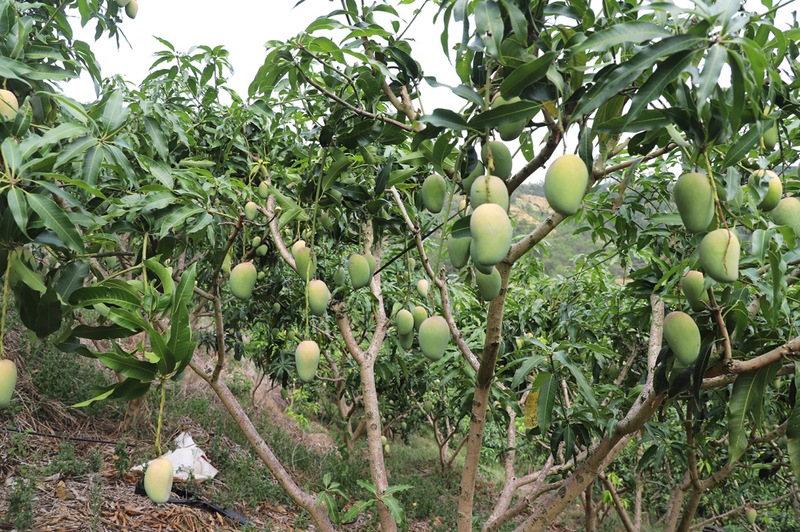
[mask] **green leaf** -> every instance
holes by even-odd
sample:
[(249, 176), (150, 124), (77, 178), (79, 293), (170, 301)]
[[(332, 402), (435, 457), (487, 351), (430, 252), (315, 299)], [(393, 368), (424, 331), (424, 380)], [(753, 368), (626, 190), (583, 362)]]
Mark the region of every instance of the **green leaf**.
[(357, 517), (359, 513), (369, 508), (375, 501), (365, 501), (357, 500), (348, 510), (342, 517), (342, 522), (347, 522), (351, 521)]
[(513, 31), (516, 38), (523, 46), (527, 45), (528, 24), (524, 14), (511, 0), (501, 0), (509, 16)]
[(637, 92), (633, 98), (627, 116), (630, 122), (639, 115), (649, 102), (660, 97), (667, 85), (677, 78), (691, 63), (696, 51), (685, 51), (677, 53), (660, 63), (657, 69), (647, 80)]
[(727, 53), (727, 49), (719, 44), (715, 44), (710, 49), (708, 54), (705, 58), (703, 69), (699, 77), (697, 95), (698, 113), (702, 113), (703, 107), (708, 104), (708, 99), (719, 84), (719, 79), (723, 65), (726, 63)]
[(503, 105), (481, 113), (469, 121), (469, 127), (478, 130), (489, 127), (496, 127), (511, 122), (527, 119), (538, 111), (541, 106), (539, 103), (528, 101), (517, 102)]
[(38, 142), (37, 145), (42, 148), (47, 148), (56, 143), (64, 139), (78, 135), (84, 135), (88, 132), (88, 128), (80, 124), (73, 122), (68, 122), (60, 125), (44, 134)]
[(581, 370), (570, 361), (566, 352), (564, 351), (557, 351), (553, 356), (566, 367), (567, 367), (572, 374), (574, 376), (584, 398), (593, 409), (597, 410), (598, 404), (593, 389), (589, 384)]
[(384, 496), (380, 501), (387, 506), (392, 516), (400, 527), (405, 527), (405, 515), (402, 507), (397, 499), (390, 495)]
[(478, 34), (482, 38), (488, 54), (498, 59), (502, 56), (500, 53), (502, 40), (504, 32), (504, 26), (500, 9), (495, 0), (483, 0), (476, 5), (474, 9), (475, 20)]
[(108, 136), (109, 133), (119, 128), (124, 121), (125, 117), (126, 111), (123, 105), (124, 99), (122, 90), (117, 89), (111, 93), (106, 101), (103, 112), (102, 121), (104, 125), (104, 136)]
[(166, 267), (158, 260), (154, 258), (144, 260), (144, 262), (146, 267), (157, 275), (161, 284), (161, 291), (164, 295), (171, 296), (174, 290), (174, 282), (171, 275), (172, 269)]
[(617, 24), (605, 30), (600, 31), (590, 36), (581, 43), (570, 49), (572, 54), (589, 49), (600, 52), (608, 50), (610, 47), (627, 43), (641, 43), (645, 41), (663, 37), (670, 37), (672, 34), (664, 28), (655, 24), (648, 22), (637, 21), (627, 23)]
[(116, 343), (112, 343), (115, 352), (95, 353), (96, 357), (102, 361), (109, 368), (125, 376), (130, 378), (148, 382), (154, 380), (158, 373), (156, 364), (138, 359), (133, 355), (122, 350)]
[(93, 123), (93, 121), (86, 112), (82, 104), (73, 99), (58, 93), (54, 93), (49, 95), (62, 103), (66, 112), (84, 124)]
[(70, 142), (59, 154), (53, 168), (56, 169), (60, 166), (71, 161), (81, 155), (91, 147), (99, 143), (98, 139), (90, 135), (87, 135)]
[(748, 413), (755, 408), (757, 404), (763, 402), (766, 384), (772, 381), (781, 365), (780, 360), (751, 372), (738, 375), (733, 385), (728, 411), (729, 459), (731, 463), (736, 462), (749, 445), (745, 425)]
[[(348, 170), (353, 163), (351, 159), (338, 150), (332, 150), (333, 160), (323, 178), (321, 194), (324, 193), (335, 184), (337, 180), (344, 172)], [(276, 194), (276, 200), (283, 207), (279, 198)]]
[(430, 114), (421, 116), (418, 120), (422, 123), (427, 123), (437, 127), (441, 127), (457, 131), (462, 131), (468, 129), (468, 125), (461, 115), (447, 109), (436, 109)]
[(130, 291), (115, 287), (109, 287), (101, 285), (94, 285), (75, 290), (71, 295), (69, 301), (72, 306), (89, 306), (99, 303), (119, 307), (130, 310), (136, 310), (141, 308), (141, 299)]
[(134, 334), (131, 329), (115, 324), (110, 325), (98, 326), (79, 325), (72, 329), (71, 336), (93, 340), (102, 340), (123, 338), (127, 338)]
[(733, 92), (733, 98), (731, 111), (729, 114), (730, 125), (732, 131), (738, 131), (742, 113), (744, 108), (746, 89), (746, 69), (742, 58), (737, 52), (728, 49), (729, 63), (731, 70), (731, 89)]
[(425, 81), (433, 88), (448, 88), (457, 96), (469, 101), (480, 108), (485, 105), (484, 99), (473, 89), (467, 85), (461, 84), (455, 87), (437, 82), (435, 78), (430, 76), (428, 77), (424, 77)]
[(169, 213), (166, 217), (158, 219), (156, 225), (160, 228), (159, 235), (162, 238), (172, 231), (176, 232), (183, 226), (193, 217), (207, 211), (204, 208), (196, 205), (184, 205)]
[(500, 85), (500, 92), (504, 99), (508, 100), (521, 94), (523, 90), (544, 77), (558, 54), (557, 52), (546, 52), (540, 57), (522, 66), (515, 69)]
[[(511, 388), (515, 388), (520, 385), (529, 374), (530, 374), (534, 367), (538, 367), (545, 359), (543, 355), (535, 355), (525, 359), (513, 376)], [(465, 236), (469, 236), (469, 223), (467, 223), (464, 232)], [(452, 234), (457, 238), (456, 227), (454, 223)], [(457, 224), (463, 221), (463, 219), (456, 222)]]
[[(787, 428), (786, 432), (787, 440), (787, 449), (794, 474), (796, 480), (800, 480), (800, 397), (796, 396), (794, 406), (790, 415), (787, 421)], [(800, 374), (800, 364), (795, 361), (795, 375)]]
[(664, 127), (670, 124), (670, 119), (664, 115), (662, 111), (657, 109), (643, 110), (635, 119), (631, 119), (630, 114), (612, 119), (606, 122), (601, 123), (594, 127), (594, 131), (603, 133), (616, 134), (624, 132), (635, 132), (656, 130)]
[(54, 231), (64, 244), (68, 248), (78, 253), (85, 253), (84, 245), (80, 234), (64, 212), (64, 210), (48, 197), (33, 193), (28, 193), (27, 198), (28, 205), (37, 213), (46, 227)]
[(72, 406), (77, 408), (87, 406), (96, 401), (105, 399), (117, 401), (131, 401), (144, 395), (150, 388), (150, 382), (142, 382), (136, 379), (129, 378), (119, 382), (115, 383), (105, 387), (96, 387), (91, 390), (95, 397)]
[(87, 185), (91, 187), (95, 187), (97, 183), (97, 179), (100, 172), (105, 155), (105, 151), (102, 145), (98, 143), (87, 150), (83, 158), (82, 171), (83, 178)]
[(20, 189), (12, 186), (9, 190), (7, 200), (9, 208), (17, 225), (22, 232), (27, 235), (27, 227), (29, 216), (29, 212), (27, 202), (25, 198), (24, 192)]
[(47, 288), (44, 283), (41, 275), (31, 270), (27, 264), (27, 261), (22, 260), (19, 253), (12, 253), (10, 266), (12, 273), (27, 286), (41, 294), (45, 294)]
[(153, 144), (153, 146), (161, 158), (165, 161), (169, 159), (169, 148), (163, 132), (158, 122), (154, 119), (150, 117), (145, 117), (144, 121), (145, 129)]
[(729, 149), (726, 154), (721, 167), (730, 167), (746, 156), (747, 156), (751, 149), (755, 147), (760, 140), (761, 136), (757, 127), (752, 126), (749, 131), (740, 137)]
[(55, 285), (55, 289), (62, 301), (67, 302), (74, 291), (83, 286), (84, 281), (89, 274), (90, 266), (87, 262), (76, 261), (70, 263), (62, 270), (59, 278)]
[(22, 155), (19, 146), (15, 140), (10, 137), (6, 137), (0, 146), (0, 154), (1, 152), (5, 163), (14, 175), (18, 171), (22, 163)]
[(753, 254), (758, 260), (760, 265), (763, 267), (769, 246), (771, 240), (777, 232), (777, 230), (773, 228), (768, 230), (756, 229), (753, 233), (751, 240), (753, 248)]
[(542, 383), (539, 389), (539, 398), (537, 408), (537, 418), (541, 434), (546, 434), (552, 422), (553, 413), (558, 386), (558, 382), (555, 377), (550, 377)]
[(393, 494), (399, 492), (414, 489), (414, 485), (394, 485), (396, 486), (391, 486), (386, 489), (384, 493), (384, 496)]
[(188, 308), (189, 303), (193, 294), (196, 276), (196, 262), (191, 267), (184, 271), (173, 296), (173, 306), (172, 311), (173, 315), (177, 313), (180, 308)]

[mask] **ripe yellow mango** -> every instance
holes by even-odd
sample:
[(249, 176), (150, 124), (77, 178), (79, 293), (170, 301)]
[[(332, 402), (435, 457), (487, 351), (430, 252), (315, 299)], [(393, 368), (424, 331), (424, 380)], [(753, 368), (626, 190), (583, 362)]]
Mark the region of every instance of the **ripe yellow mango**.
[(137, 0), (130, 0), (128, 4), (125, 7), (125, 11), (127, 16), (134, 20), (138, 13), (138, 8), (139, 8)]
[(425, 279), (420, 279), (417, 284), (416, 288), (419, 295), (424, 298), (427, 297), (429, 286), (429, 282)]
[(145, 473), (144, 480), (144, 488), (149, 498), (156, 503), (166, 503), (170, 497), (173, 480), (173, 467), (170, 461), (165, 458), (158, 458), (150, 463)]
[(304, 382), (309, 382), (313, 380), (320, 360), (320, 350), (318, 344), (312, 340), (306, 340), (301, 342), (296, 349), (295, 354), (296, 366), (299, 379)]
[(14, 362), (8, 359), (0, 360), (0, 409), (7, 407), (9, 404), (13, 395), (17, 379), (17, 371)]
[(4, 89), (0, 89), (0, 114), (8, 120), (14, 120), (18, 111), (18, 101), (15, 95), (10, 91)]

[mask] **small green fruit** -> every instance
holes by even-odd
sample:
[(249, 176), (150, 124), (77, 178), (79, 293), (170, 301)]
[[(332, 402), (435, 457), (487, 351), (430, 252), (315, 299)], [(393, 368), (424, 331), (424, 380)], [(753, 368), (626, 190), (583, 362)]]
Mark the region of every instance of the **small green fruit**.
[(707, 234), (703, 239), (699, 247), (699, 254), (700, 262), (705, 273), (715, 280), (722, 283), (735, 281), (738, 277), (738, 267), (740, 252), (740, 245), (737, 236), (732, 232), (726, 229), (718, 229)]
[(310, 248), (304, 247), (297, 250), (295, 258), (296, 262), (297, 271), (301, 278), (306, 282), (314, 276), (316, 266), (312, 251)]
[(476, 257), (476, 248), (473, 240), (470, 244), (470, 257), (472, 260), (476, 270), (486, 275), (490, 275), (495, 265), (485, 265), (480, 262)]
[(427, 413), (431, 413), (433, 410), (433, 405), (431, 401), (430, 400), (426, 400), (423, 404), (423, 410)]
[(467, 265), (470, 255), (470, 244), (472, 240), (471, 236), (468, 236), (460, 238), (454, 238), (452, 234), (448, 235), (447, 244), (448, 256), (454, 268), (460, 269)]
[(405, 309), (398, 310), (396, 317), (396, 325), (397, 331), (399, 335), (407, 335), (414, 332), (414, 317), (411, 312)]
[(287, 400), (288, 398), (288, 390), (285, 388), (281, 388), (280, 394), (283, 400)]
[(433, 316), (424, 320), (420, 326), (418, 334), (420, 347), (424, 355), (431, 360), (434, 361), (441, 359), (450, 340), (450, 329), (445, 319), (440, 316)]
[(128, 4), (125, 7), (125, 11), (127, 16), (131, 19), (135, 19), (138, 13), (138, 8), (139, 8), (137, 0), (130, 0)]
[(413, 257), (409, 257), (408, 260), (408, 262), (409, 270), (413, 271), (414, 270), (416, 265), (416, 261)]
[(315, 375), (320, 359), (320, 350), (318, 345), (315, 341), (309, 340), (305, 340), (298, 345), (295, 352), (296, 365), (299, 379), (304, 382), (311, 382)]
[(256, 255), (260, 257), (266, 256), (267, 252), (268, 254), (268, 249), (269, 249), (267, 245), (262, 244), (256, 248)]
[(144, 488), (149, 498), (156, 503), (166, 503), (170, 497), (173, 480), (173, 467), (170, 461), (165, 458), (158, 458), (150, 463), (145, 473), (144, 480)]
[(708, 296), (704, 289), (704, 276), (701, 272), (694, 270), (689, 270), (683, 277), (681, 281), (681, 288), (684, 296), (691, 307), (696, 312), (702, 311), (706, 308), (702, 302), (704, 301), (708, 302)]
[(266, 277), (266, 272), (262, 271), (259, 271), (257, 275), (257, 280), (259, 281), (263, 281)]
[(586, 165), (580, 157), (572, 154), (567, 154), (558, 158), (551, 164), (546, 173), (544, 186), (545, 196), (551, 208), (556, 212), (565, 216), (570, 216), (575, 214), (580, 206), (588, 183), (589, 174)]
[(688, 173), (679, 177), (673, 188), (673, 197), (685, 228), (691, 233), (704, 232), (714, 217), (714, 196), (712, 187), (707, 176), (700, 173)]
[(325, 283), (320, 280), (313, 280), (309, 282), (308, 291), (309, 305), (311, 313), (316, 316), (321, 316), (325, 314), (330, 296), (330, 293)]
[(407, 334), (398, 334), (398, 339), (401, 346), (404, 350), (411, 350), (413, 343), (414, 335), (413, 331)]
[(334, 281), (337, 286), (343, 286), (345, 282), (345, 272), (344, 268), (340, 267), (339, 267), (334, 274)]
[(250, 298), (257, 279), (257, 271), (254, 265), (250, 262), (243, 262), (233, 268), (230, 275), (229, 286), (232, 293), (235, 297), (245, 300)]
[(761, 210), (767, 212), (776, 208), (781, 198), (783, 192), (782, 187), (782, 183), (779, 176), (774, 172), (770, 170), (759, 170), (754, 172), (752, 178), (762, 179), (765, 173), (770, 179), (768, 189), (762, 201), (758, 207)]
[(699, 330), (696, 324), (688, 314), (679, 311), (675, 311), (667, 315), (664, 320), (663, 329), (663, 335), (669, 346), (680, 362), (687, 366), (691, 365), (695, 361), (699, 354), (701, 339)]
[(116, 0), (117, 5), (120, 7), (124, 7), (131, 1), (129, 0)]
[(418, 281), (416, 288), (419, 295), (424, 298), (427, 297), (429, 287), (429, 283), (426, 279), (422, 279)]
[(425, 179), (421, 188), (422, 199), (426, 209), (433, 213), (439, 213), (443, 207), (446, 195), (446, 182), (444, 178), (437, 174), (432, 174)]
[(9, 404), (13, 395), (17, 379), (17, 371), (14, 362), (8, 359), (0, 360), (0, 409), (7, 407)]
[(476, 166), (470, 174), (466, 178), (462, 179), (461, 185), (463, 190), (466, 194), (469, 194), (472, 185), (477, 178), (486, 174), (484, 164), (478, 161)]
[(752, 525), (755, 523), (757, 516), (757, 511), (753, 508), (748, 508), (745, 513), (746, 521), (747, 519), (748, 524)]
[[(281, 310), (281, 305), (278, 303), (274, 303), (273, 305), (273, 309), (272, 309), (274, 314), (278, 314)], [(273, 332), (275, 331), (274, 329)]]
[(363, 255), (364, 257), (367, 261), (369, 265), (369, 272), (370, 278), (374, 276), (377, 266), (376, 260), (373, 255), (367, 253)]
[(388, 438), (387, 440), (386, 436), (381, 436), (381, 441), (382, 445), (387, 445), (388, 443)]
[(390, 453), (390, 447), (387, 443), (384, 447), (384, 450), (385, 454), (389, 455)]
[(264, 181), (262, 181), (258, 186), (258, 194), (262, 199), (266, 199), (268, 197), (269, 193), (269, 189), (268, 184)]
[[(527, 122), (527, 119), (520, 120), (503, 124), (497, 127), (498, 135), (499, 133), (501, 140), (508, 141), (514, 140), (520, 136)], [(502, 96), (498, 95), (492, 103), (492, 108), (495, 109), (511, 103), (516, 103), (522, 100), (518, 97), (514, 97), (509, 100), (505, 100)]]
[(507, 187), (504, 181), (498, 177), (490, 175), (477, 178), (472, 185), (470, 192), (470, 203), (473, 209), (485, 203), (492, 203), (500, 205), (504, 210), (508, 211), (509, 203), (509, 196)]
[(10, 91), (4, 89), (0, 89), (0, 114), (8, 120), (14, 120), (19, 109), (17, 97)]
[(257, 204), (249, 200), (244, 207), (245, 218), (250, 221), (255, 220), (257, 213)]
[(475, 249), (475, 258), (481, 265), (492, 266), (503, 260), (510, 250), (513, 232), (512, 226), (506, 211), (499, 205), (492, 203), (485, 203), (474, 210), (470, 220), (470, 229), (472, 237), (472, 245)]
[(401, 422), (401, 430), (406, 431), (408, 427), (406, 422)]
[(367, 260), (363, 255), (357, 254), (353, 254), (348, 260), (348, 272), (354, 289), (359, 289), (369, 285), (371, 279), (369, 262)]
[(425, 308), (421, 306), (417, 306), (411, 309), (411, 313), (414, 319), (414, 328), (418, 331), (421, 325), (428, 316)]
[(789, 197), (781, 200), (772, 212), (772, 217), (775, 224), (788, 226), (792, 228), (797, 236), (800, 236), (800, 200), (794, 197)]
[(485, 167), (489, 169), (490, 173), (498, 177), (504, 181), (510, 176), (512, 168), (512, 159), (510, 151), (503, 142), (495, 141), (490, 141), (483, 146), (482, 153), (482, 157)]
[(493, 266), (491, 275), (486, 275), (478, 271), (476, 274), (476, 282), (482, 298), (487, 301), (490, 301), (494, 299), (499, 295), (501, 288), (501, 277), (499, 271)]
[(254, 248), (258, 248), (261, 244), (263, 239), (259, 236), (254, 236), (251, 242), (251, 246)]
[(775, 120), (772, 125), (764, 130), (762, 138), (764, 147), (766, 150), (770, 151), (774, 150), (778, 140), (778, 124)]

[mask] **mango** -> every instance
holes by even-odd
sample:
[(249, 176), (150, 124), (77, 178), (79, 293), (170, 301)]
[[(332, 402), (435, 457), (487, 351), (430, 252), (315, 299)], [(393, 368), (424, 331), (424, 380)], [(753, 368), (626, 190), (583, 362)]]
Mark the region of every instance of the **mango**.
[(129, 0), (116, 0), (117, 5), (120, 7), (124, 7), (131, 1)]
[(774, 121), (772, 126), (766, 128), (763, 132), (762, 139), (764, 147), (767, 151), (773, 151), (778, 141), (778, 126), (777, 121)]
[(441, 359), (450, 340), (450, 329), (445, 319), (440, 316), (434, 316), (425, 319), (419, 328), (418, 337), (421, 350), (426, 357), (433, 361)]
[(344, 268), (340, 267), (339, 267), (334, 274), (334, 283), (338, 286), (343, 286), (345, 282), (345, 278), (346, 274)]
[(245, 205), (244, 210), (245, 218), (250, 221), (255, 220), (257, 213), (257, 206), (253, 201), (248, 201)]
[(311, 249), (306, 247), (298, 249), (295, 258), (297, 271), (302, 280), (307, 282), (314, 277), (316, 265), (316, 262)]
[(256, 248), (256, 255), (260, 257), (266, 256), (268, 252), (268, 246), (263, 244)]
[(266, 277), (266, 272), (264, 271), (259, 271), (257, 275), (257, 281), (263, 281)]
[(501, 288), (501, 277), (499, 272), (494, 266), (492, 269), (492, 273), (488, 275), (481, 273), (480, 271), (476, 272), (476, 282), (481, 296), (484, 300), (489, 301), (493, 300), (499, 295)]
[(476, 166), (470, 174), (466, 178), (462, 179), (461, 185), (464, 192), (468, 194), (470, 191), (472, 185), (477, 178), (485, 174), (485, 167), (479, 160)]
[(586, 165), (580, 157), (572, 154), (566, 154), (559, 157), (551, 164), (546, 173), (544, 186), (545, 196), (551, 208), (556, 212), (565, 216), (570, 216), (575, 214), (580, 206), (588, 183), (589, 175)]
[(397, 331), (399, 335), (406, 335), (414, 332), (414, 317), (411, 312), (405, 309), (400, 309), (397, 314), (395, 320)]
[(373, 255), (369, 253), (365, 253), (363, 256), (367, 261), (369, 265), (369, 272), (370, 278), (374, 276), (377, 266), (376, 260)]
[(753, 508), (751, 507), (746, 509), (745, 514), (746, 519), (749, 525), (754, 525), (755, 522), (757, 518), (757, 511)]
[(280, 312), (281, 310), (281, 305), (277, 302), (273, 304), (273, 313), (276, 314)]
[(0, 409), (7, 407), (9, 404), (13, 395), (17, 379), (17, 371), (14, 362), (8, 359), (0, 360)]
[(477, 178), (472, 185), (470, 192), (470, 203), (473, 209), (485, 203), (492, 203), (500, 205), (504, 210), (508, 211), (509, 205), (509, 196), (507, 187), (504, 181), (496, 176), (488, 175)]
[(138, 8), (139, 8), (137, 0), (130, 0), (128, 4), (125, 7), (125, 11), (127, 16), (131, 19), (135, 19), (138, 13)]
[(490, 141), (485, 144), (482, 149), (482, 157), (485, 167), (489, 169), (489, 172), (505, 181), (511, 174), (512, 166), (512, 159), (510, 151), (503, 142), (495, 141)]
[(708, 302), (708, 297), (707, 292), (703, 289), (704, 285), (704, 277), (703, 273), (695, 270), (690, 270), (681, 278), (681, 289), (686, 300), (694, 311), (697, 312), (704, 310), (706, 308), (702, 301)]
[(414, 335), (413, 331), (407, 334), (398, 334), (398, 339), (401, 346), (404, 350), (410, 350), (413, 345)]
[(467, 215), (468, 210), (468, 206), (466, 198), (464, 198), (459, 202), (458, 213), (460, 218), (462, 218)]
[(264, 181), (262, 181), (258, 186), (258, 195), (263, 199), (267, 199), (269, 195), (269, 191), (268, 184)]
[(295, 354), (296, 367), (299, 379), (304, 382), (311, 382), (314, 378), (320, 359), (320, 350), (318, 344), (312, 340), (306, 340), (301, 342), (296, 349)]
[(413, 271), (414, 270), (416, 265), (416, 261), (413, 257), (409, 257), (408, 260), (408, 264), (409, 270)]
[(679, 177), (673, 188), (673, 197), (685, 228), (690, 232), (694, 233), (706, 231), (714, 215), (714, 196), (711, 184), (707, 176), (700, 173), (686, 173)]
[(691, 365), (695, 361), (699, 354), (701, 342), (700, 332), (695, 322), (688, 314), (678, 311), (670, 313), (665, 317), (663, 327), (663, 336), (670, 348), (681, 363), (687, 366)]
[(19, 108), (18, 101), (15, 95), (10, 91), (4, 89), (0, 89), (0, 114), (8, 120), (14, 120)]
[(309, 307), (312, 314), (316, 316), (321, 316), (325, 314), (330, 296), (330, 293), (325, 283), (320, 280), (311, 280), (308, 285), (308, 293)]
[(426, 209), (433, 213), (439, 213), (443, 207), (446, 195), (446, 182), (444, 178), (437, 174), (432, 174), (425, 179), (421, 188), (422, 199)]
[(306, 242), (303, 240), (299, 240), (293, 244), (291, 249), (291, 253), (293, 257), (296, 261), (296, 254), (298, 250), (304, 247), (306, 247)]
[(447, 248), (450, 261), (454, 268), (460, 269), (467, 265), (470, 255), (470, 244), (472, 240), (471, 236), (456, 238), (451, 234), (447, 237)]
[(261, 244), (263, 239), (259, 236), (255, 236), (251, 241), (251, 246), (254, 248), (258, 248)]
[(762, 201), (758, 206), (759, 209), (766, 212), (773, 210), (779, 203), (783, 192), (782, 187), (782, 183), (779, 176), (774, 172), (770, 170), (759, 170), (754, 172), (752, 177), (760, 179), (765, 175), (770, 178), (768, 189)]
[(152, 461), (148, 466), (144, 476), (144, 486), (146, 493), (151, 500), (156, 503), (166, 503), (170, 497), (173, 480), (173, 467), (171, 462), (165, 458), (159, 458)]
[(323, 212), (320, 217), (321, 224), (323, 228), (329, 231), (333, 230), (333, 222), (330, 216), (327, 212)]
[[(501, 125), (496, 128), (501, 139), (505, 141), (509, 141), (514, 140), (520, 136), (528, 120), (523, 119), (518, 121), (510, 122)], [(522, 100), (518, 97), (514, 97), (509, 100), (505, 100), (501, 95), (497, 95), (492, 103), (492, 108), (496, 109), (510, 103), (515, 103)]]
[(500, 205), (492, 203), (485, 203), (474, 210), (470, 220), (470, 230), (472, 237), (472, 246), (474, 246), (474, 257), (478, 263), (487, 266), (492, 266), (503, 260), (508, 253), (511, 245), (513, 232), (512, 226), (506, 211)]
[(420, 279), (416, 286), (417, 291), (420, 296), (424, 298), (427, 297), (429, 286), (429, 282), (425, 279)]
[(472, 240), (470, 244), (470, 257), (476, 270), (486, 275), (490, 275), (495, 265), (485, 265), (478, 261), (476, 257), (476, 248), (474, 244), (474, 240)]
[(367, 260), (363, 255), (357, 254), (353, 254), (348, 260), (348, 269), (350, 278), (354, 289), (359, 289), (369, 285), (371, 279), (369, 262)]
[(428, 316), (425, 308), (421, 306), (416, 306), (410, 311), (414, 319), (414, 328), (418, 331), (421, 325)]
[(726, 229), (717, 229), (707, 234), (703, 239), (699, 247), (699, 254), (700, 262), (705, 273), (715, 280), (722, 283), (735, 281), (738, 277), (738, 267), (740, 252), (740, 245), (737, 236), (732, 232)]
[(229, 285), (232, 294), (237, 298), (245, 300), (250, 298), (257, 279), (257, 271), (254, 265), (250, 262), (244, 262), (239, 264), (232, 269), (230, 274)]
[(794, 197), (789, 197), (781, 200), (772, 212), (772, 217), (775, 224), (788, 226), (792, 228), (797, 236), (800, 236), (800, 200)]

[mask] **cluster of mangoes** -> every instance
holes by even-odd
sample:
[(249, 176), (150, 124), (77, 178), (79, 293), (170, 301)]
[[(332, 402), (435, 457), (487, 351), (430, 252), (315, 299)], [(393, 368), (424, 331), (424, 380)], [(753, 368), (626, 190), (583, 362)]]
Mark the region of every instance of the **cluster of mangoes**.
[(436, 361), (442, 358), (449, 343), (451, 334), (446, 320), (440, 316), (434, 316), (428, 317), (426, 309), (421, 306), (416, 306), (410, 310), (404, 309), (399, 310), (395, 317), (395, 325), (400, 345), (404, 350), (412, 347), (415, 331), (417, 331), (420, 348), (423, 354), (432, 361)]
[[(691, 270), (684, 275), (681, 281), (681, 291), (694, 312), (702, 311), (708, 302), (708, 296), (704, 289), (706, 274), (716, 282), (729, 283), (737, 280), (740, 251), (740, 244), (736, 233), (726, 227), (709, 231), (702, 239), (698, 249), (699, 261), (703, 271)], [(707, 231), (714, 218), (715, 199), (713, 186), (706, 174), (691, 172), (679, 177), (673, 188), (673, 197), (685, 229), (691, 233), (699, 233)], [(772, 212), (773, 222), (790, 227), (800, 236), (800, 200), (792, 197), (782, 198), (783, 189), (780, 177), (770, 170), (758, 170), (752, 174), (751, 179), (767, 180), (767, 190), (758, 206), (761, 211)], [(690, 315), (676, 310), (667, 315), (664, 322), (664, 338), (680, 362), (686, 365), (693, 363), (699, 354), (701, 339), (699, 329)]]
[(138, 13), (138, 8), (139, 8), (137, 0), (116, 0), (117, 5), (120, 7), (124, 7), (126, 14), (129, 18), (134, 19)]

